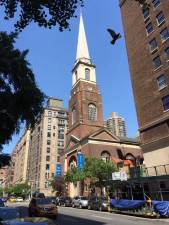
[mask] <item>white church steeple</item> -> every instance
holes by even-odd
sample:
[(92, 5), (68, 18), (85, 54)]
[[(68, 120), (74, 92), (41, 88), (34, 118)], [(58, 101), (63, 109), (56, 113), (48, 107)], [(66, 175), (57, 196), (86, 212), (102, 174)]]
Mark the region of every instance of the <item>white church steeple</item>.
[(82, 12), (80, 16), (79, 31), (77, 44), (77, 48), (76, 59), (74, 67), (72, 71), (72, 84), (73, 86), (81, 80), (81, 81), (93, 83), (93, 82), (96, 83), (96, 80), (95, 67), (92, 63), (90, 57), (87, 42), (84, 25), (83, 21)]
[(76, 60), (85, 59), (90, 59), (88, 47), (86, 37), (84, 26), (82, 14), (81, 12), (80, 18), (79, 29), (78, 42), (77, 49)]

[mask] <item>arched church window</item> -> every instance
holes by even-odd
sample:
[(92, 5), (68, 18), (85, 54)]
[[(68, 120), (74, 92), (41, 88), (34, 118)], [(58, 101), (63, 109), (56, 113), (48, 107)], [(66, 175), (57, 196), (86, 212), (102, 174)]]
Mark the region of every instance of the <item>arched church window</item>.
[(127, 153), (129, 154), (126, 154), (125, 159), (128, 160), (133, 161), (131, 162), (135, 163), (136, 159), (131, 153)]
[(97, 119), (97, 109), (95, 105), (93, 104), (89, 104), (88, 109), (88, 119), (92, 121), (96, 121)]
[(111, 156), (109, 152), (107, 151), (103, 151), (101, 154), (101, 159), (106, 162), (110, 161)]
[(74, 168), (75, 167), (77, 167), (77, 163), (76, 158), (75, 156), (71, 156), (70, 160), (69, 161), (69, 166), (70, 170)]
[(89, 81), (90, 79), (90, 69), (86, 68), (85, 71), (85, 79)]
[(76, 110), (77, 109), (73, 108), (72, 113), (72, 126), (76, 121)]
[(117, 154), (119, 159), (124, 160), (124, 157), (121, 149), (117, 149)]

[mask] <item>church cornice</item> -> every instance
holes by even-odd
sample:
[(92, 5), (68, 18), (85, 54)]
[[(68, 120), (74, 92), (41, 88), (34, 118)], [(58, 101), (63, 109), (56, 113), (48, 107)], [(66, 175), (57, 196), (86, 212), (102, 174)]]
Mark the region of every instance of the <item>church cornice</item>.
[(95, 68), (97, 67), (93, 64), (87, 63), (82, 61), (78, 61), (75, 65), (73, 69), (72, 68), (72, 73), (76, 70), (79, 65), (80, 64), (84, 64), (82, 65), (88, 66), (94, 68)]
[[(84, 82), (90, 84), (96, 85), (96, 82), (92, 81), (87, 81), (84, 79), (80, 79), (73, 85), (72, 90), (73, 92), (73, 90), (80, 82)], [(92, 93), (96, 93), (96, 91), (90, 91)], [(84, 90), (86, 91), (86, 89)], [(83, 91), (82, 89), (81, 91)], [(88, 91), (90, 90), (87, 90)]]

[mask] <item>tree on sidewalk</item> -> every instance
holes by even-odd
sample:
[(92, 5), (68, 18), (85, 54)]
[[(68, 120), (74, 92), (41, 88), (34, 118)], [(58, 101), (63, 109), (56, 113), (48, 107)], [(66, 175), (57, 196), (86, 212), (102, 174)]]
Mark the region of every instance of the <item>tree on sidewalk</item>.
[(27, 182), (23, 182), (25, 183), (19, 183), (15, 185), (12, 185), (8, 187), (4, 188), (4, 192), (8, 194), (10, 197), (10, 195), (14, 195), (16, 196), (25, 198), (26, 197), (29, 195), (31, 188), (30, 184), (29, 186)]
[(51, 180), (50, 185), (52, 188), (53, 192), (57, 192), (56, 193), (57, 196), (64, 195), (62, 194), (66, 191), (65, 190), (66, 183), (63, 177), (55, 177)]
[(80, 181), (82, 190), (82, 193), (84, 188), (84, 183), (87, 178), (90, 178), (90, 186), (93, 187), (99, 187), (102, 195), (103, 187), (105, 187), (105, 182), (109, 181), (110, 180), (112, 176), (112, 172), (116, 171), (117, 169), (115, 165), (110, 161), (106, 162), (101, 159), (93, 158), (90, 157), (85, 159), (85, 164), (83, 169), (81, 170), (80, 170), (76, 167), (74, 167), (66, 173), (65, 178), (66, 181), (70, 183), (72, 183), (71, 182), (75, 184), (79, 181)]

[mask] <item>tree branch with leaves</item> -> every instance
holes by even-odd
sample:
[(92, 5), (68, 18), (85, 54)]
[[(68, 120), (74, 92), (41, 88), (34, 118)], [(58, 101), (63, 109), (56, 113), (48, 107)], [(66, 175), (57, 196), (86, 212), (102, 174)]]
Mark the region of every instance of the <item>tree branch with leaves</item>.
[(83, 190), (83, 184), (87, 178), (90, 178), (90, 186), (93, 187), (99, 187), (102, 194), (103, 187), (105, 187), (105, 182), (109, 181), (110, 180), (112, 176), (112, 172), (115, 172), (117, 169), (114, 163), (110, 161), (106, 162), (101, 159), (93, 158), (90, 157), (85, 159), (85, 164), (83, 169), (81, 170), (80, 170), (76, 167), (70, 168), (72, 169), (68, 171), (65, 176), (65, 181), (69, 183), (73, 183), (75, 184), (79, 181), (80, 181), (82, 185), (81, 186)]

